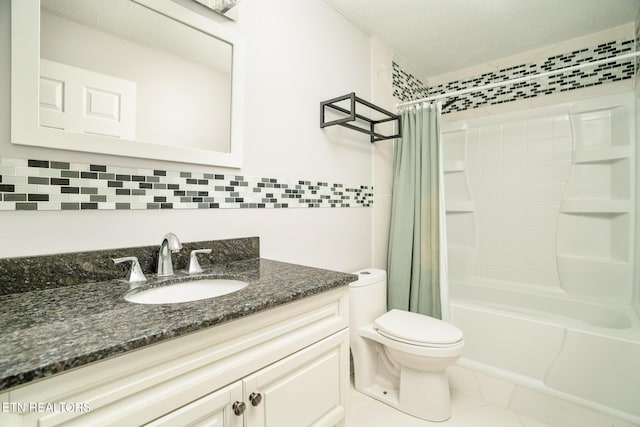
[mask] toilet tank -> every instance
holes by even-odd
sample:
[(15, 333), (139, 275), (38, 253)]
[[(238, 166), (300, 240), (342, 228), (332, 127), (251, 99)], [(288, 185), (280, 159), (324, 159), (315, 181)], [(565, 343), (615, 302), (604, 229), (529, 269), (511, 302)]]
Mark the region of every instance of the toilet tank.
[(375, 319), (383, 314), (387, 312), (386, 271), (378, 269), (370, 268), (354, 272), (359, 278), (357, 281), (350, 283), (349, 288), (349, 322), (353, 332), (357, 328), (371, 324)]

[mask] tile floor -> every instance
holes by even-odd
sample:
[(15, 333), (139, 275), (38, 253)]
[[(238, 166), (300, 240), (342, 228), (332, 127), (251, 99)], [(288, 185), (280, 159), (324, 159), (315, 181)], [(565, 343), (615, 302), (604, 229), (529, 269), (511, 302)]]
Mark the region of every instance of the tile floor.
[(550, 427), (552, 426), (525, 415), (520, 414), (512, 410), (489, 404), (481, 400), (459, 392), (452, 389), (453, 416), (449, 420), (439, 423), (428, 422), (405, 414), (356, 391), (351, 387), (347, 410), (346, 427)]

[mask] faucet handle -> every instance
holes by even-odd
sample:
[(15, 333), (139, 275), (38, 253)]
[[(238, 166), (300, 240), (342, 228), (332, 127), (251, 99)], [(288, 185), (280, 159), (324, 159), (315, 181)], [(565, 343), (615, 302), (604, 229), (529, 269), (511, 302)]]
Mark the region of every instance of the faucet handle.
[(124, 262), (131, 261), (131, 265), (127, 279), (130, 283), (146, 281), (146, 279), (143, 273), (138, 260), (134, 255), (130, 257), (124, 257), (112, 259), (115, 264), (119, 264)]
[(197, 259), (197, 254), (202, 253), (207, 253), (205, 254), (211, 253), (212, 249), (202, 249), (198, 250), (192, 250), (190, 254), (190, 259), (189, 268), (188, 270), (189, 274), (199, 273), (203, 271)]

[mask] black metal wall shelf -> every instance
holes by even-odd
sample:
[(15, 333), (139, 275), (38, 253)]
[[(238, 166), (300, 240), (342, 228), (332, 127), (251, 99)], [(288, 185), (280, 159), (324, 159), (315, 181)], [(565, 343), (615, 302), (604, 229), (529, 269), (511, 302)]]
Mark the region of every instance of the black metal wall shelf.
[[(320, 128), (337, 125), (370, 135), (370, 142), (373, 143), (379, 141), (401, 137), (401, 129), (400, 116), (387, 111), (375, 105), (356, 96), (354, 92), (346, 95), (334, 98), (320, 103)], [(396, 120), (396, 133), (391, 135), (382, 134), (376, 131), (376, 125), (383, 123), (388, 123)], [(356, 112), (357, 107), (359, 104), (374, 110), (384, 116), (379, 119), (372, 119)], [(348, 116), (330, 121), (325, 121), (325, 113), (327, 107), (334, 110), (347, 115)], [(350, 108), (344, 108), (335, 104), (346, 100), (350, 100)], [(360, 127), (350, 123), (358, 120), (367, 124), (369, 128)]]

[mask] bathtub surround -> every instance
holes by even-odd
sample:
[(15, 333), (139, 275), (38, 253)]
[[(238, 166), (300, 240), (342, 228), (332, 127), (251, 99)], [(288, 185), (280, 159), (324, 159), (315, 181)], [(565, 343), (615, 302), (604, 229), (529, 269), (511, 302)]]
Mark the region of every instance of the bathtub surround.
[(630, 94), (607, 97), (450, 124), (443, 132), (446, 209), (448, 214), (451, 278), (466, 280), (476, 277), (527, 284), (535, 289), (551, 292), (565, 292), (571, 296), (628, 304), (632, 295), (633, 223), (635, 197), (632, 190), (635, 179), (634, 148), (632, 141), (633, 103)]
[(0, 210), (32, 210), (187, 209), (243, 208), (350, 207), (369, 207), (372, 203), (372, 187), (365, 185), (353, 186), (337, 183), (246, 176), (235, 174), (209, 173), (168, 170), (133, 168), (43, 160), (0, 157)]
[[(155, 274), (157, 270), (158, 252), (159, 246), (145, 246), (104, 250), (29, 257), (9, 258), (0, 258), (0, 295), (4, 295), (92, 283), (111, 280), (125, 279), (128, 266), (114, 264), (113, 258), (136, 256), (145, 275)], [(173, 265), (175, 271), (188, 269), (190, 253), (192, 250), (211, 249), (211, 253), (200, 255), (198, 259), (203, 269), (240, 260), (260, 258), (260, 242), (258, 237), (194, 242), (183, 242), (181, 250), (173, 255)]]
[[(428, 84), (427, 88), (421, 81), (394, 63), (394, 96), (401, 101), (407, 101), (512, 79), (531, 75), (632, 52), (635, 48), (635, 40), (631, 36), (550, 56), (542, 60), (514, 65), (459, 80), (448, 81), (440, 84)], [(605, 64), (585, 69), (483, 91), (470, 93), (446, 100), (445, 103), (452, 102), (443, 109), (443, 114), (464, 111), (490, 105), (495, 105), (579, 89), (592, 87), (634, 78), (635, 72), (635, 59), (631, 59), (620, 62)]]
[(484, 372), (634, 423), (640, 423), (637, 361), (640, 357), (640, 323), (632, 309), (635, 223), (635, 140), (633, 135), (635, 112), (633, 93), (627, 93), (448, 123), (443, 132), (451, 311), (452, 322), (466, 332), (467, 344), (461, 365)]

